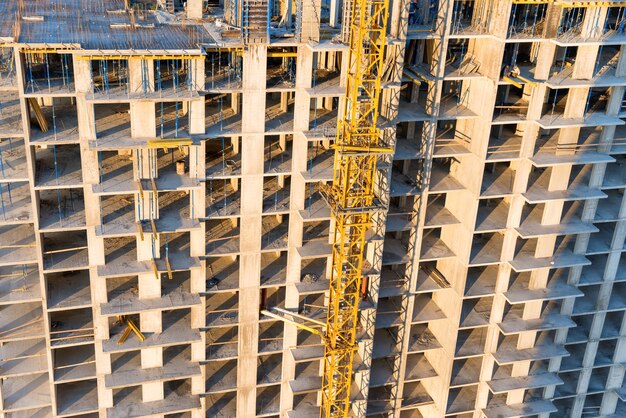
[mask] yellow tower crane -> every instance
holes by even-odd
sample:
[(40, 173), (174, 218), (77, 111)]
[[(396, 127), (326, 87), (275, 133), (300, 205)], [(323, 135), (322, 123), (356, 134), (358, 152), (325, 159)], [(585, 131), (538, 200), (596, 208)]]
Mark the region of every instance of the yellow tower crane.
[[(327, 320), (325, 324), (279, 308), (261, 311), (266, 315), (289, 322), (321, 336), (324, 343), (324, 363), (321, 418), (343, 418), (349, 415), (354, 356), (357, 349), (357, 333), (367, 229), (372, 226), (372, 214), (382, 208), (375, 194), (377, 166), (380, 156), (394, 152), (384, 141), (377, 125), (378, 119), (388, 15), (388, 0), (352, 0), (350, 16), (347, 85), (335, 145), (333, 184), (322, 187), (322, 192), (330, 206), (335, 225), (334, 231)], [(306, 322), (313, 323), (307, 327)]]
[(375, 194), (375, 183), (378, 159), (381, 155), (393, 151), (384, 142), (377, 124), (378, 119), (388, 15), (388, 0), (352, 0), (352, 9), (349, 36), (348, 65), (346, 95), (343, 103), (343, 118), (339, 121), (335, 145), (333, 185), (321, 189), (330, 206), (335, 224), (334, 232), (328, 313), (325, 330), (324, 369), (323, 375), (321, 416), (325, 418), (347, 417), (350, 406), (350, 394), (354, 356), (357, 349), (356, 339), (367, 229), (371, 227), (373, 212), (380, 209)]

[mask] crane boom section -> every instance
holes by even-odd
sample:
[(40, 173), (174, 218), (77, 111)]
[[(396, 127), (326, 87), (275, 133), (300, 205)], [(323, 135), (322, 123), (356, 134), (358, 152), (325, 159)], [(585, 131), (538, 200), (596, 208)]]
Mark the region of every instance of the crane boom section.
[(357, 329), (367, 230), (371, 227), (372, 213), (378, 209), (375, 186), (378, 159), (382, 154), (392, 152), (391, 148), (385, 145), (378, 127), (379, 106), (388, 14), (388, 0), (352, 0), (349, 34), (348, 67), (346, 91), (335, 144), (333, 184), (323, 189), (324, 195), (330, 206), (335, 224), (333, 239), (332, 263), (325, 342), (321, 417), (326, 418), (341, 418), (348, 417), (354, 357), (357, 349)]

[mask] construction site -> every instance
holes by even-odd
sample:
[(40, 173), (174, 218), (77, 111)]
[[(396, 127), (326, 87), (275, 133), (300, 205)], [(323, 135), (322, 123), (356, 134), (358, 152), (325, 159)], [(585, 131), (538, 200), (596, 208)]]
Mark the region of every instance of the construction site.
[(109, 0), (0, 0), (0, 418), (94, 417), (231, 418), (403, 418), (626, 417), (626, 58), (626, 1), (517, 0)]

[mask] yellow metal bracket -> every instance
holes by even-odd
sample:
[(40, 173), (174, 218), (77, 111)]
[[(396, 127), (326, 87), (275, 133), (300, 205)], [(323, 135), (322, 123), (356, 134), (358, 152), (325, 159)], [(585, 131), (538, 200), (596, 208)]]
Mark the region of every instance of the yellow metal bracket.
[(127, 339), (130, 335), (132, 331), (139, 339), (140, 341), (144, 341), (146, 336), (141, 332), (132, 319), (125, 316), (119, 316), (118, 319), (121, 323), (125, 323), (127, 326), (122, 335), (118, 341), (118, 345), (123, 344)]

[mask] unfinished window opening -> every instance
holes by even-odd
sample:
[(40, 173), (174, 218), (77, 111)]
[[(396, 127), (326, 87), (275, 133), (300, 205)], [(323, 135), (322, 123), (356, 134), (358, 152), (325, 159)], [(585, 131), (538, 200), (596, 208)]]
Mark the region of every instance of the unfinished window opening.
[(237, 360), (212, 361), (205, 365), (207, 378), (206, 383), (206, 393), (215, 393), (236, 390), (237, 386)]
[(446, 406), (446, 414), (461, 414), (475, 411), (474, 410), (474, 406), (478, 392), (478, 385), (470, 385), (462, 387), (451, 389), (448, 394), (448, 402)]
[(206, 330), (206, 357), (207, 361), (226, 360), (232, 360), (237, 358), (238, 354), (238, 326), (226, 327), (217, 327)]
[[(468, 154), (471, 143), (471, 136), (466, 130), (471, 128), (465, 125), (462, 121), (452, 120), (438, 120), (437, 125), (434, 150), (433, 158), (448, 158)], [(421, 132), (420, 137), (421, 140)]]
[(457, 118), (465, 116), (472, 117), (476, 115), (470, 109), (470, 103), (472, 80), (471, 79), (443, 81), (442, 94), (440, 99), (441, 105), (441, 113), (443, 113), (449, 117), (451, 116)]
[(321, 134), (326, 139), (325, 144), (330, 140), (334, 139), (338, 123), (337, 122), (339, 102), (338, 97), (315, 97), (310, 100), (309, 121), (309, 131), (317, 134)]
[(106, 278), (107, 300), (107, 304), (112, 305), (116, 303), (122, 304), (125, 301), (138, 298), (139, 294), (139, 285), (137, 276), (123, 276), (125, 277)]
[(504, 241), (504, 234), (499, 232), (494, 232), (490, 233), (477, 233), (473, 235), (472, 246), (470, 256), (469, 264), (473, 266), (479, 265), (498, 264), (500, 263), (502, 246)]
[[(314, 52), (313, 57), (314, 67), (313, 71), (312, 88), (313, 93), (330, 92), (340, 88), (340, 80), (343, 55), (341, 51), (327, 51), (323, 52)], [(339, 89), (335, 91), (339, 93)], [(335, 94), (339, 96), (340, 94)]]
[(50, 321), (49, 323), (50, 343), (52, 347), (59, 347), (81, 345), (89, 343), (93, 343), (95, 330), (93, 322), (91, 306), (87, 308), (82, 308), (51, 312), (49, 314)]
[(40, 216), (39, 225), (40, 230), (48, 230), (66, 228), (84, 228), (86, 224), (84, 208), (83, 190), (79, 189), (67, 188), (69, 189), (45, 190), (41, 190), (36, 192), (39, 198), (39, 212)]
[(272, 134), (288, 134), (293, 132), (293, 125), (295, 98), (295, 92), (291, 91), (281, 91), (277, 92), (270, 92), (266, 93), (265, 126), (265, 131)]
[(267, 79), (266, 88), (280, 90), (295, 88), (296, 69), (296, 48), (269, 48), (267, 52)]
[[(566, 133), (559, 129), (542, 131), (543, 135), (538, 136), (534, 149), (535, 155), (533, 159), (536, 165), (547, 165), (552, 162), (561, 160), (576, 163), (593, 163), (601, 159), (604, 161), (606, 157), (592, 155), (599, 151), (600, 131), (594, 127), (588, 128), (581, 128), (580, 132), (575, 141), (570, 140), (566, 141), (561, 140), (561, 135)], [(583, 160), (583, 153), (588, 153), (587, 158)]]
[(290, 186), (292, 177), (280, 175), (279, 176), (265, 177), (263, 184), (263, 214), (286, 214), (289, 210)]
[(403, 232), (385, 232), (385, 241), (383, 249), (382, 262), (384, 266), (390, 266), (394, 265), (405, 264), (409, 262), (408, 250), (410, 235), (407, 231)]
[(277, 418), (280, 411), (280, 401), (281, 387), (276, 385), (274, 386), (268, 386), (257, 389), (256, 406), (256, 412), (257, 416), (272, 417), (275, 415)]
[(240, 236), (239, 219), (234, 217), (226, 219), (206, 220), (206, 252), (208, 256), (230, 255), (234, 255), (239, 252), (240, 244)]
[(317, 391), (321, 390), (322, 380), (320, 373), (321, 373), (320, 366), (320, 361), (316, 359), (316, 360), (306, 362), (296, 363), (294, 380), (290, 382), (293, 391), (300, 394)]
[(226, 256), (224, 257), (207, 257), (206, 268), (207, 275), (206, 288), (207, 293), (210, 293), (237, 289), (239, 286), (239, 261), (238, 256)]
[(262, 217), (262, 226), (261, 249), (263, 251), (269, 251), (286, 250), (288, 242), (287, 237), (289, 226), (289, 215), (268, 215)]
[(233, 392), (227, 392), (219, 394), (210, 394), (206, 395), (207, 403), (206, 415), (212, 417), (232, 417), (237, 416), (237, 391)]
[(180, 93), (191, 95), (194, 91), (201, 90), (193, 78), (194, 70), (193, 68), (195, 59), (174, 58), (172, 59), (154, 59), (152, 64), (154, 68), (154, 77), (155, 91), (161, 94), (169, 94), (179, 96)]
[(16, 88), (17, 84), (15, 62), (13, 48), (9, 47), (0, 47), (0, 86), (8, 88)]
[(302, 174), (306, 181), (332, 181), (333, 175), (334, 152), (329, 143), (326, 143), (317, 141), (310, 143), (307, 149), (307, 165), (306, 171)]
[(73, 187), (82, 187), (81, 153), (79, 145), (53, 145), (49, 147), (43, 147), (37, 146), (33, 148), (35, 156), (35, 186), (41, 188), (53, 188), (55, 189)]
[(23, 138), (9, 138), (0, 138), (0, 179), (9, 181), (13, 181), (21, 179), (27, 179), (28, 175), (26, 157), (26, 146)]
[(282, 375), (282, 354), (273, 354), (269, 355), (262, 355), (258, 356), (257, 369), (257, 386), (263, 386), (274, 385), (280, 383)]
[(452, 372), (450, 382), (450, 387), (453, 388), (477, 384), (480, 379), (480, 372), (482, 368), (483, 357), (473, 357), (475, 358), (457, 359), (453, 361)]
[(459, 330), (456, 342), (455, 355), (456, 358), (467, 358), (480, 356), (484, 355), (485, 344), (487, 335), (487, 327), (480, 327), (478, 328), (472, 328)]
[(325, 296), (321, 291), (316, 293), (307, 294), (300, 296), (299, 300), (298, 313), (317, 320), (324, 321), (326, 317), (326, 313), (327, 309), (325, 305), (326, 301)]
[(491, 265), (487, 266), (469, 267), (465, 284), (464, 297), (477, 297), (495, 294), (495, 282), (492, 278), (497, 276), (498, 272), (498, 265)]
[(614, 362), (618, 340), (614, 339), (606, 340), (598, 342), (598, 348), (596, 354), (594, 363), (594, 367), (611, 366)]
[(64, 416), (74, 415), (84, 413), (97, 413), (99, 408), (98, 403), (98, 395), (97, 380), (91, 379), (78, 382), (64, 383), (56, 385), (57, 411), (57, 415)]
[(190, 138), (189, 115), (189, 102), (183, 101), (165, 102), (161, 101), (156, 103), (155, 109), (156, 131), (157, 138)]
[(68, 143), (78, 143), (79, 139), (77, 113), (75, 99), (70, 97), (46, 97), (44, 98), (28, 98), (28, 104), (29, 116), (31, 131), (31, 142), (44, 143), (53, 143), (57, 142)]
[(206, 141), (206, 173), (207, 179), (225, 178), (232, 179), (241, 175), (241, 137), (234, 136), (232, 137), (223, 137), (215, 139), (210, 139)]
[(159, 253), (159, 257), (155, 257), (165, 264), (157, 263), (158, 270), (166, 271), (168, 280), (173, 280), (174, 270), (184, 270), (188, 269), (197, 263), (196, 257), (190, 257), (190, 232), (166, 232), (157, 234), (160, 244)]
[(115, 271), (118, 267), (122, 269), (118, 273), (123, 273), (125, 269), (123, 267), (126, 263), (135, 264), (137, 259), (136, 238), (134, 236), (130, 237), (104, 238), (105, 264), (109, 267), (111, 271)]
[(548, 3), (531, 4), (526, 4), (514, 3), (512, 7), (507, 34), (507, 38), (518, 39), (525, 39), (538, 37), (542, 35), (544, 30), (546, 14)]
[[(557, 31), (557, 37), (562, 42), (581, 42), (586, 40), (597, 39), (601, 37), (607, 33), (610, 27), (612, 21), (613, 25), (617, 24), (619, 29), (618, 21), (623, 19), (623, 12), (622, 7), (614, 8), (619, 10), (612, 15), (607, 15), (605, 19), (602, 18), (603, 10), (597, 7), (566, 7), (563, 11)], [(617, 17), (621, 15), (621, 19)]]
[(613, 284), (612, 289), (610, 300), (609, 299), (608, 309), (612, 311), (619, 311), (626, 310), (626, 282), (618, 282)]
[(427, 119), (427, 96), (430, 84), (427, 82), (422, 82), (418, 80), (420, 76), (414, 75), (416, 80), (403, 81), (401, 84), (399, 99), (398, 122), (417, 122)]
[(187, 396), (191, 391), (191, 379), (179, 379), (175, 380), (164, 382), (164, 399), (178, 399), (182, 397)]
[(493, 302), (493, 297), (483, 297), (481, 298), (477, 298), (465, 299), (462, 304), (461, 316), (459, 326), (461, 328), (474, 328), (488, 326)]
[(476, 223), (474, 228), (476, 232), (492, 232), (506, 229), (510, 199), (508, 198), (489, 198), (485, 199), (480, 199), (479, 202)]
[(293, 144), (293, 136), (291, 135), (267, 136), (264, 141), (265, 145), (264, 150), (264, 173), (269, 174), (289, 173), (291, 170), (291, 160)]
[(191, 227), (191, 223), (190, 193), (186, 191), (171, 191), (167, 192), (158, 192), (158, 198), (159, 230), (173, 231), (178, 228)]
[(104, 195), (100, 197), (101, 223), (99, 230), (103, 235), (114, 234), (125, 232), (135, 232), (133, 225), (136, 221), (135, 194), (120, 194), (118, 195)]
[(492, 126), (489, 140), (487, 148), (487, 162), (493, 162), (509, 161), (518, 159), (520, 155), (522, 138), (526, 127), (526, 123), (519, 123), (517, 124), (501, 124)]
[[(259, 300), (259, 311), (271, 309), (275, 308), (279, 308), (284, 309), (285, 303), (285, 287), (264, 287), (260, 289)], [(262, 313), (260, 317), (262, 320), (266, 318)]]
[(98, 144), (103, 145), (107, 144), (116, 145), (116, 149), (122, 143), (127, 142), (132, 136), (131, 132), (130, 111), (130, 104), (117, 103), (115, 104), (94, 104), (96, 138)]
[(207, 328), (227, 326), (231, 326), (236, 325), (238, 321), (239, 305), (239, 299), (238, 292), (233, 291), (227, 292), (210, 294), (206, 296), (206, 313), (207, 311), (206, 324)]
[(474, 48), (476, 47), (475, 40), (467, 39), (450, 39), (446, 53), (446, 67), (445, 72), (447, 77), (464, 77), (473, 74), (477, 74), (481, 64), (476, 58), (474, 54)]
[(259, 323), (258, 353), (272, 353), (281, 352), (283, 348), (284, 329), (285, 325), (282, 321), (264, 320)]
[(205, 64), (206, 90), (212, 93), (219, 91), (237, 90), (241, 88), (242, 72), (242, 54), (240, 50), (230, 48), (225, 50), (215, 49), (207, 49)]
[(62, 383), (74, 380), (82, 380), (96, 377), (96, 366), (94, 344), (88, 344), (75, 347), (68, 347), (58, 348), (51, 351), (53, 361), (54, 377), (55, 383)]
[(481, 197), (495, 198), (508, 196), (512, 194), (515, 180), (516, 168), (514, 164), (507, 162), (495, 162), (486, 165), (483, 174), (481, 189)]
[(404, 266), (398, 266), (396, 269), (395, 266), (384, 266), (381, 271), (380, 285), (379, 292), (379, 297), (399, 296), (408, 290), (407, 288), (408, 280), (405, 274), (405, 270)]
[(209, 180), (205, 181), (206, 211), (206, 218), (213, 219), (236, 216), (240, 214), (241, 197), (240, 184), (240, 178), (221, 179)]
[(205, 97), (205, 124), (206, 128), (205, 133), (208, 136), (220, 137), (221, 136), (241, 134), (242, 125), (241, 103), (242, 97), (241, 93), (233, 92), (223, 93), (207, 94)]
[(529, 104), (529, 97), (524, 92), (523, 87), (509, 84), (498, 86), (498, 90), (494, 114), (493, 117), (493, 123), (498, 124), (520, 124), (526, 122)]
[(402, 160), (414, 158), (418, 155), (423, 145), (424, 122), (399, 122), (397, 130), (397, 137), (396, 152), (394, 159)]
[(91, 305), (91, 298), (89, 270), (78, 270), (74, 271), (69, 271), (47, 274), (44, 275), (47, 288), (47, 298), (48, 296), (47, 306), (49, 311), (56, 310), (78, 308)]
[[(619, 337), (624, 315), (624, 311), (616, 311), (612, 312), (607, 312), (605, 317), (602, 331), (600, 339), (613, 339)], [(624, 286), (622, 285), (619, 289), (623, 290)], [(587, 328), (588, 332), (587, 335), (589, 335), (589, 330), (592, 328)], [(591, 325), (591, 317), (590, 320)], [(590, 316), (593, 317), (593, 315)]]
[(26, 77), (24, 89), (26, 94), (49, 93), (63, 94), (66, 93), (71, 94), (74, 90), (74, 74), (72, 57), (70, 54), (51, 52), (25, 52), (23, 57), (24, 61), (24, 72)]
[(387, 297), (380, 297), (378, 301), (375, 328), (387, 328), (401, 326), (403, 321), (402, 315), (404, 308), (402, 298), (399, 296), (391, 296)]
[(300, 295), (305, 295), (315, 293), (321, 293), (327, 290), (329, 285), (326, 274), (328, 267), (328, 262), (327, 258), (315, 258), (302, 261), (300, 282), (295, 285)]
[[(411, 327), (411, 334), (409, 341), (408, 353), (420, 353), (441, 348), (441, 345), (433, 333), (428, 327), (428, 324), (413, 324)], [(385, 343), (380, 345), (380, 351), (381, 355), (385, 353), (392, 355), (395, 350), (391, 344), (395, 344), (398, 337), (393, 338), (395, 334), (391, 334), (391, 338)]]
[(87, 238), (86, 231), (75, 230), (77, 231), (51, 232), (42, 234), (43, 257), (44, 269), (50, 272), (55, 271), (75, 270), (89, 267), (87, 244)]
[(454, 35), (472, 35), (486, 33), (488, 32), (494, 10), (491, 3), (487, 0), (454, 0), (451, 26), (450, 33)]
[(287, 260), (287, 251), (276, 251), (274, 252), (266, 252), (261, 255), (261, 269), (260, 286), (268, 286), (285, 285), (286, 280)]
[(36, 249), (36, 238), (33, 224), (23, 224), (19, 225), (10, 225), (0, 226), (0, 241), (3, 245), (0, 248), (0, 260), (3, 265), (17, 265), (21, 263), (26, 264), (36, 262), (37, 258)]
[(92, 99), (103, 97), (109, 98), (113, 97), (118, 98), (125, 98), (130, 97), (128, 63), (128, 59), (123, 59), (120, 57), (117, 59), (110, 59), (104, 56), (100, 57), (94, 56), (90, 61), (91, 67)]
[[(450, 288), (450, 281), (438, 266), (438, 262), (434, 261), (429, 262), (420, 262), (416, 286), (416, 293), (429, 293), (444, 289)], [(406, 274), (405, 270), (400, 268), (395, 272), (398, 273)]]

